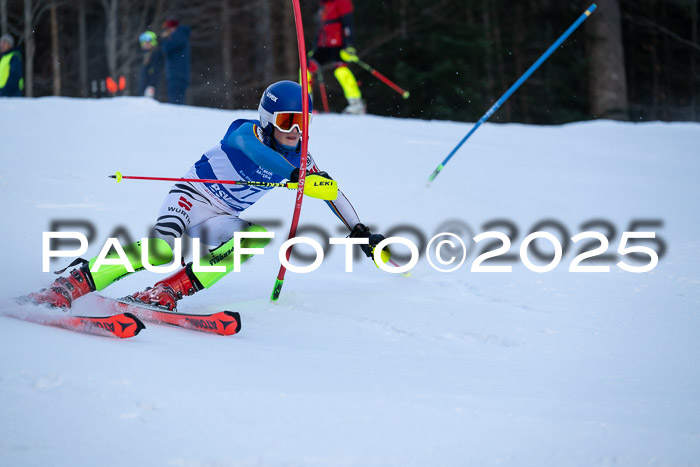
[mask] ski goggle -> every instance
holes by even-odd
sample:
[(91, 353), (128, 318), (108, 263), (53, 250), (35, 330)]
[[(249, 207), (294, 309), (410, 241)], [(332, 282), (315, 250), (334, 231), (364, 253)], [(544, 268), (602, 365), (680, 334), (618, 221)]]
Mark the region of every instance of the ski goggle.
[[(296, 127), (300, 133), (302, 132), (303, 116), (302, 112), (274, 112), (272, 122), (277, 129), (284, 133), (290, 133)], [(309, 114), (309, 125), (311, 122), (312, 114)]]

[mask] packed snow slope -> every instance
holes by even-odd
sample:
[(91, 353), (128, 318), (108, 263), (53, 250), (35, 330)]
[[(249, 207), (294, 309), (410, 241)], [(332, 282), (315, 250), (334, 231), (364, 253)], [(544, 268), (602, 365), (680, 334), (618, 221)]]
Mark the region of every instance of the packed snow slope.
[[(558, 126), (484, 124), (427, 189), (426, 177), (472, 126), (464, 123), (327, 114), (313, 118), (309, 148), (320, 166), (337, 180), (363, 220), (375, 230), (419, 242), (439, 232), (454, 232), (470, 247), (465, 263), (452, 273), (437, 272), (423, 254), (410, 278), (384, 272), (363, 256), (345, 273), (343, 248), (333, 245), (316, 272), (288, 275), (278, 304), (268, 301), (279, 266), (277, 252), (288, 234), (295, 193), (277, 188), (243, 215), (276, 233), (266, 250), (212, 288), (181, 301), (181, 309), (195, 314), (228, 309), (242, 313), (243, 329), (237, 336), (223, 337), (151, 324), (137, 337), (125, 340), (85, 335), (0, 315), (0, 466), (21, 466), (455, 465), (698, 465), (700, 457), (700, 185), (700, 124), (588, 122)], [(94, 231), (86, 257), (97, 255), (107, 237), (139, 239), (149, 232), (170, 182), (114, 181), (106, 177), (118, 170), (127, 175), (180, 177), (207, 149), (219, 143), (232, 119), (256, 117), (254, 112), (168, 106), (142, 98), (90, 99), (0, 99), (0, 189), (3, 221), (0, 305), (5, 316), (18, 312), (11, 298), (50, 284), (55, 275), (42, 272), (42, 231)], [(543, 229), (568, 245), (559, 265), (549, 272), (533, 272), (519, 257), (521, 241), (544, 219)], [(320, 240), (348, 234), (323, 202), (306, 197), (300, 219), (307, 236)], [(471, 272), (472, 265), (490, 239), (478, 244), (470, 238), (491, 229), (505, 233), (512, 242), (506, 262), (484, 261), (483, 266), (512, 266), (512, 272)], [(657, 239), (634, 242), (662, 253), (657, 266), (646, 274), (623, 271), (617, 261), (640, 267), (650, 260), (618, 254), (623, 231), (654, 231)], [(601, 244), (587, 239), (574, 244), (569, 238), (592, 229), (610, 237), (605, 259), (580, 265), (611, 267), (609, 272), (568, 272), (576, 255)], [(141, 290), (162, 277), (143, 271), (112, 285), (103, 294), (118, 297)], [(533, 248), (551, 256), (552, 244), (540, 239), (528, 249), (530, 259), (540, 267), (549, 261), (535, 258)], [(73, 313), (99, 314), (89, 296), (77, 301)], [(67, 266), (69, 257), (51, 261), (52, 271)], [(456, 250), (442, 246), (445, 261)], [(402, 265), (408, 250), (396, 247)], [(309, 256), (309, 246), (297, 250)]]

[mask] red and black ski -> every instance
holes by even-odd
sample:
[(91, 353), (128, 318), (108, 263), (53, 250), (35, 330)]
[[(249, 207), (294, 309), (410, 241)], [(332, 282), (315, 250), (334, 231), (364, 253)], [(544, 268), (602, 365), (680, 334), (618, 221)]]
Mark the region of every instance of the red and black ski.
[(212, 333), (225, 336), (237, 334), (241, 328), (241, 320), (239, 312), (225, 311), (204, 315), (183, 313), (132, 301), (127, 297), (123, 299), (114, 299), (98, 295), (99, 299), (105, 303), (115, 312), (130, 313), (145, 321), (160, 324), (166, 324), (199, 331)]
[(7, 315), (12, 317), (36, 323), (65, 329), (82, 333), (106, 336), (113, 336), (121, 338), (128, 338), (136, 336), (145, 326), (141, 320), (132, 313), (125, 312), (110, 316), (95, 317), (79, 316), (74, 316), (66, 314), (55, 314), (57, 315), (43, 313), (39, 314), (33, 313), (29, 313), (25, 315), (13, 314)]

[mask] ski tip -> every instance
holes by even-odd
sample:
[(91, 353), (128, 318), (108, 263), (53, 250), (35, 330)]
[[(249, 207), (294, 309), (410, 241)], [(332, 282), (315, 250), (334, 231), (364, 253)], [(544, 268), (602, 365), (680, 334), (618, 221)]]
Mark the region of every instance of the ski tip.
[(136, 329), (133, 333), (134, 336), (139, 335), (140, 331), (146, 328), (145, 324), (135, 315), (132, 313), (128, 312), (124, 312), (123, 315), (133, 320), (136, 325)]
[(236, 323), (236, 327), (235, 328), (231, 334), (235, 334), (239, 333), (242, 327), (241, 317), (239, 312), (235, 312), (226, 310), (227, 311), (223, 311), (223, 313), (230, 317), (234, 319)]

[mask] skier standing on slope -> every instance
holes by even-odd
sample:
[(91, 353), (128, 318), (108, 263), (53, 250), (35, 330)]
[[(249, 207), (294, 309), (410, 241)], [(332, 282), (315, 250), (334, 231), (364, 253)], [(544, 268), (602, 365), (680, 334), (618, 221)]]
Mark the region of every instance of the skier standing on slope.
[[(279, 183), (286, 179), (292, 182), (298, 182), (301, 157), (302, 94), (300, 85), (291, 81), (280, 81), (269, 86), (263, 93), (258, 110), (260, 120), (235, 120), (230, 126), (220, 144), (207, 151), (188, 171), (185, 178)], [(234, 185), (228, 184), (179, 182), (174, 185), (164, 200), (149, 243), (148, 254), (150, 265), (160, 265), (172, 262), (174, 241), (186, 234), (208, 246), (210, 253), (201, 259), (201, 265), (213, 265), (230, 256), (233, 249), (233, 234), (238, 231), (265, 232), (264, 228), (241, 219), (238, 215), (265, 195), (270, 187)], [(69, 308), (74, 300), (90, 292), (102, 290), (129, 273), (123, 265), (102, 265), (96, 273), (89, 271), (98, 258), (75, 260), (72, 265), (83, 264), (66, 275), (56, 280), (49, 288), (30, 294), (29, 299), (36, 303), (45, 303), (56, 307)], [(171, 276), (156, 283), (154, 287), (134, 294), (132, 298), (148, 304), (174, 309), (179, 299), (211, 286), (234, 268), (230, 257), (225, 272), (194, 272), (191, 262)], [(352, 238), (368, 238), (368, 243), (360, 246), (367, 256), (371, 257), (374, 247), (385, 238), (380, 234), (373, 234), (361, 222), (353, 207), (343, 193), (338, 191), (337, 199), (326, 202), (336, 216), (348, 227)], [(307, 161), (305, 193), (313, 198), (315, 182), (336, 184), (326, 172), (321, 172), (309, 154)], [(135, 271), (142, 269), (140, 241), (124, 248), (130, 263)], [(249, 240), (259, 249), (268, 243), (270, 239), (246, 239), (241, 244), (244, 248)]]
[(354, 44), (354, 20), (352, 0), (320, 0), (318, 16), (319, 25), (316, 43), (316, 47), (309, 55), (310, 60), (308, 66), (309, 88), (312, 88), (313, 73), (317, 72), (320, 66), (330, 62), (335, 62), (334, 75), (341, 86), (348, 105), (342, 113), (359, 114), (366, 114), (366, 107), (354, 75), (346, 64), (359, 61)]

